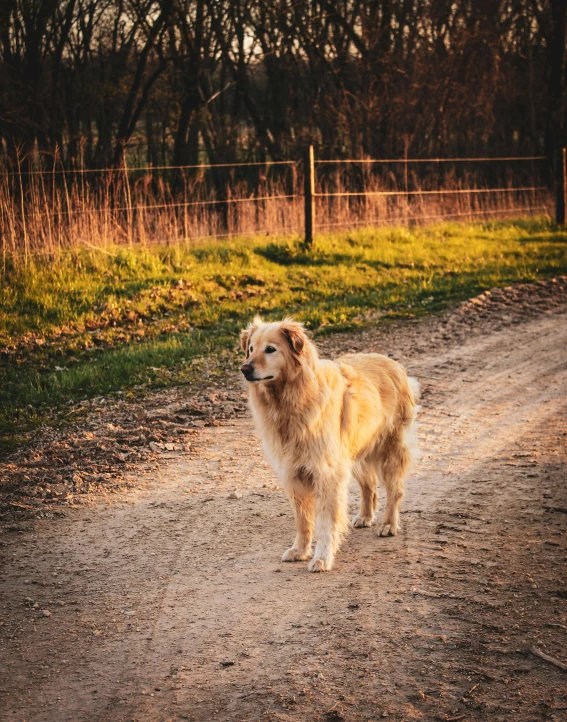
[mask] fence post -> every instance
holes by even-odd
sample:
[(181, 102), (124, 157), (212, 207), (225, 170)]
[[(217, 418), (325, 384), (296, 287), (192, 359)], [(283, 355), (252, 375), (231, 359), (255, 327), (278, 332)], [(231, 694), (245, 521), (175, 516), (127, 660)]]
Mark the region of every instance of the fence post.
[(304, 213), (305, 219), (305, 245), (311, 247), (313, 244), (313, 233), (315, 222), (315, 179), (314, 156), (314, 150), (313, 145), (309, 145), (305, 152), (304, 161), (304, 193), (305, 209)]
[(567, 148), (561, 148), (556, 150), (555, 159), (555, 175), (556, 197), (556, 221), (557, 225), (565, 225), (567, 200)]

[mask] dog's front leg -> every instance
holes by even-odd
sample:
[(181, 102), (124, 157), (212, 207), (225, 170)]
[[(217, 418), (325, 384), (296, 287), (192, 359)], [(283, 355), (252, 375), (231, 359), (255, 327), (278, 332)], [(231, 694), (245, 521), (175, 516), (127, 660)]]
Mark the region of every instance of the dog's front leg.
[(289, 562), (306, 560), (312, 557), (311, 547), (313, 535), (315, 512), (315, 497), (313, 488), (307, 488), (297, 480), (292, 480), (285, 485), (294, 513), (296, 528), (296, 535), (292, 546), (283, 553), (282, 561)]
[(347, 489), (350, 476), (350, 470), (342, 467), (340, 470), (332, 472), (317, 484), (315, 536), (317, 540), (313, 558), (308, 566), (309, 571), (316, 572), (327, 571), (331, 569), (336, 553), (349, 524), (347, 512)]

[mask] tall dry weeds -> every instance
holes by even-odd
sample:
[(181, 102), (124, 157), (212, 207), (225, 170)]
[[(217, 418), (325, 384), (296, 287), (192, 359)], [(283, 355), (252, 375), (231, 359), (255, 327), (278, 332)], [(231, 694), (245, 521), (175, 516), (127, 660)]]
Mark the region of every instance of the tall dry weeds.
[[(254, 185), (248, 180), (228, 180), (223, 198), (218, 195), (204, 170), (188, 173), (178, 171), (167, 180), (153, 172), (73, 173), (0, 174), (0, 241), (4, 263), (25, 264), (30, 257), (39, 255), (55, 260), (62, 251), (84, 247), (105, 250), (118, 245), (187, 244), (206, 239), (238, 236), (301, 234), (304, 228), (301, 166), (287, 166), (285, 174), (262, 173)], [(485, 192), (487, 184), (478, 173), (448, 173), (439, 178), (407, 173), (376, 175), (364, 167), (356, 177), (347, 169), (342, 168), (329, 174), (321, 169), (317, 192), (315, 229), (322, 231), (351, 227), (422, 224), (448, 219), (468, 220), (551, 214), (553, 201), (550, 191), (539, 183), (508, 173), (499, 192)]]

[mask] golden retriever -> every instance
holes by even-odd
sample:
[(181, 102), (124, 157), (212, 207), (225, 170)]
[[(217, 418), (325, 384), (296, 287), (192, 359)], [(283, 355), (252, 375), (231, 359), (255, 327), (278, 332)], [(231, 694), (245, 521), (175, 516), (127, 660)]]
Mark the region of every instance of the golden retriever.
[[(303, 325), (287, 317), (282, 322), (266, 323), (258, 317), (241, 333), (241, 344), (247, 358), (241, 369), (249, 387), (249, 403), (265, 455), (276, 471), (292, 505), (296, 526), (296, 535), (293, 544), (283, 555), (283, 561), (311, 560), (307, 568), (314, 572), (330, 570), (340, 543), (349, 526), (347, 512), (347, 486), (353, 475), (362, 489), (360, 511), (353, 521), (354, 527), (368, 527), (373, 524), (378, 502), (377, 481), (381, 482), (387, 493), (386, 512), (378, 535), (395, 535), (399, 529), (399, 510), (404, 493), (404, 478), (410, 465), (417, 396), (420, 388), (416, 380), (408, 377), (404, 368), (390, 358), (376, 354), (349, 354), (335, 361), (319, 359), (316, 347), (308, 338)], [(314, 531), (316, 538), (315, 551), (311, 550)]]

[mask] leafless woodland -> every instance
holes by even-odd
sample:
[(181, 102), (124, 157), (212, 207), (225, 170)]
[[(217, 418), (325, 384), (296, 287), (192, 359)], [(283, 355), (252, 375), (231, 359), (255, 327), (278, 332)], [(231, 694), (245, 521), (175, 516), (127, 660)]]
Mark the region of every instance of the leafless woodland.
[[(36, 163), (39, 153), (44, 167), (89, 168), (120, 166), (126, 153), (132, 165), (177, 165), (295, 159), (308, 142), (315, 143), (319, 157), (334, 158), (546, 154), (565, 142), (565, 39), (567, 12), (564, 0), (435, 0), (337, 0), (13, 0), (0, 8), (0, 157), (7, 164)], [(227, 170), (217, 169), (214, 180), (219, 188), (227, 183)]]

